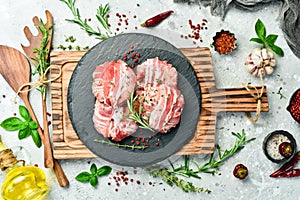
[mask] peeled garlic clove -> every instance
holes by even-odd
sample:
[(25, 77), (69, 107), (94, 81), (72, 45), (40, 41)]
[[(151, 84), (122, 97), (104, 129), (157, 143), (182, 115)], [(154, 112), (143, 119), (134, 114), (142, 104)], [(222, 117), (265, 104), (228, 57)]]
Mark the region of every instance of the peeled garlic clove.
[(275, 67), (276, 63), (276, 60), (275, 59), (271, 59), (270, 64), (269, 62), (270, 66)]
[(263, 60), (269, 59), (268, 58), (268, 56), (267, 49), (263, 48), (262, 50), (261, 48), (261, 56)]
[(268, 73), (268, 75), (273, 73), (274, 69), (272, 68), (274, 67), (269, 66), (265, 67), (265, 71), (267, 75)]
[(268, 49), (267, 52), (268, 57), (270, 58), (274, 58), (274, 55), (272, 51)]
[(247, 63), (249, 64), (245, 65), (246, 70), (250, 73), (253, 73), (256, 69), (255, 65), (252, 64), (254, 63)]

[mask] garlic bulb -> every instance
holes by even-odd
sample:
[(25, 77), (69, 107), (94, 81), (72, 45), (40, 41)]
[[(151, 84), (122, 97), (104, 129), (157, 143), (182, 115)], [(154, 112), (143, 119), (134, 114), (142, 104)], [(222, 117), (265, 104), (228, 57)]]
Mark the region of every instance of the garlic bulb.
[(273, 72), (273, 68), (274, 68), (276, 63), (275, 60), (273, 52), (265, 48), (261, 49), (262, 48), (255, 48), (248, 56), (245, 62), (245, 66), (248, 71), (255, 76), (259, 76), (260, 74), (263, 76), (266, 74), (272, 74)]

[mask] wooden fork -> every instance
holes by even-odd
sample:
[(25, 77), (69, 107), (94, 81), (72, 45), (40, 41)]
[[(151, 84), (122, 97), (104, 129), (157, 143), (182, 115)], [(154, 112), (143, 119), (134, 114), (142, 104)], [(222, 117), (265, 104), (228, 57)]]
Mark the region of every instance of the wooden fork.
[[(38, 34), (35, 36), (34, 36), (27, 25), (26, 27), (25, 25), (24, 30), (25, 35), (29, 42), (30, 43), (29, 46), (24, 46), (22, 43), (21, 46), (25, 53), (32, 62), (36, 65), (37, 63), (33, 58), (38, 56), (37, 53), (34, 53), (34, 49), (39, 48), (41, 43), (42, 37), (43, 39), (43, 35), (38, 29)], [(52, 15), (47, 9), (46, 12), (45, 10), (47, 22), (46, 20), (46, 27), (49, 27), (53, 25), (53, 20)], [(51, 29), (49, 33), (49, 41), (47, 47), (49, 51), (50, 53), (50, 51), (52, 40), (53, 29)], [(36, 16), (33, 17), (33, 22), (35, 26), (41, 26), (41, 23), (38, 17)]]
[[(44, 140), (43, 139), (44, 151), (44, 163), (46, 168), (53, 168), (58, 181), (60, 185), (60, 186), (64, 187), (68, 185), (69, 183), (68, 179), (67, 178), (58, 161), (55, 159), (53, 157), (50, 139), (48, 127), (47, 113), (46, 102), (43, 97), (43, 93), (42, 96), (43, 119), (44, 128), (43, 132), (42, 129), (38, 129), (40, 130), (39, 134), (43, 136)], [(38, 29), (38, 33), (35, 37), (32, 33), (27, 25), (26, 27), (25, 25), (24, 30), (25, 35), (29, 42), (29, 46), (25, 46), (21, 44), (22, 48), (27, 56), (32, 62), (35, 66), (37, 63), (37, 61), (33, 59), (38, 56), (36, 52), (35, 54), (33, 50), (39, 48), (43, 37), (43, 35)], [(49, 27), (53, 25), (53, 21), (52, 14), (47, 10), (45, 11), (47, 20), (45, 26)], [(50, 51), (52, 39), (53, 29), (51, 29), (50, 32), (48, 40), (49, 40), (47, 47), (50, 53)], [(35, 26), (41, 26), (41, 22), (37, 16), (33, 16), (33, 22)]]

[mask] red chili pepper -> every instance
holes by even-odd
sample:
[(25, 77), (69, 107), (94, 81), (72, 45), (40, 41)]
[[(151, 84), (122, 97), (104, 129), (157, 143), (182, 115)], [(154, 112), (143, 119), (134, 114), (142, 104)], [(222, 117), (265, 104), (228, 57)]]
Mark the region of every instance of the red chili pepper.
[(295, 155), (290, 161), (286, 163), (279, 169), (270, 175), (270, 177), (281, 177), (284, 175), (282, 174), (288, 173), (288, 171), (292, 170), (295, 165), (299, 162), (300, 158), (300, 151), (298, 151)]
[(150, 18), (140, 25), (143, 27), (153, 27), (157, 25), (173, 13), (175, 11), (170, 10), (165, 12), (164, 12), (157, 15), (151, 18)]
[(248, 174), (248, 170), (247, 167), (242, 164), (237, 164), (239, 165), (236, 165), (233, 171), (233, 175), (237, 178), (241, 179), (241, 180), (246, 178)]
[(294, 150), (292, 144), (288, 142), (284, 142), (280, 144), (279, 147), (279, 151), (281, 155), (287, 158), (291, 156), (292, 155)]
[(281, 174), (277, 176), (277, 178), (286, 177), (296, 177), (300, 176), (300, 169), (292, 169), (288, 171), (286, 171), (286, 172)]

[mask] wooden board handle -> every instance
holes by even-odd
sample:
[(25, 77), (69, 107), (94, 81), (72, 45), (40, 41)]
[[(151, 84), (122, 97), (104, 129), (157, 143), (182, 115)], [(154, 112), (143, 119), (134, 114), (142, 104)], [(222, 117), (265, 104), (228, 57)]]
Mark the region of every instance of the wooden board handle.
[[(202, 95), (202, 107), (207, 109), (213, 112), (213, 113), (224, 112), (255, 112), (257, 108), (257, 100), (244, 88), (229, 88), (225, 89), (211, 89), (214, 90), (209, 93), (205, 94)], [(264, 112), (268, 112), (269, 108), (268, 105), (267, 92), (266, 87), (264, 87), (263, 92), (263, 94), (261, 100), (261, 111)], [(259, 87), (256, 87), (260, 92), (262, 87), (258, 86)], [(251, 88), (250, 90), (255, 93), (255, 89)]]

